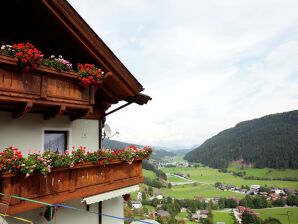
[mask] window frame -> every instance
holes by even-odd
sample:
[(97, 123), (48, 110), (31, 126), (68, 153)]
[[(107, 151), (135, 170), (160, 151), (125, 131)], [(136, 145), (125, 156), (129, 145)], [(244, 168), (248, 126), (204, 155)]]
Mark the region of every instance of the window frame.
[(70, 130), (68, 129), (62, 129), (56, 128), (58, 129), (48, 128), (44, 128), (42, 131), (42, 145), (43, 153), (46, 149), (44, 148), (45, 144), (45, 135), (48, 133), (58, 134), (62, 134), (64, 135), (64, 139), (65, 145), (63, 154), (64, 152), (65, 154), (65, 151), (69, 149), (70, 141), (71, 143), (70, 138)]

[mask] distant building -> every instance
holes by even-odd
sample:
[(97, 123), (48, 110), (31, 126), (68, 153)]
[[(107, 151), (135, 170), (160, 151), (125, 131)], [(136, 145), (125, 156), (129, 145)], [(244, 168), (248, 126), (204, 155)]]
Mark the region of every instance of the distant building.
[(163, 196), (161, 195), (157, 195), (156, 197), (158, 200), (162, 200), (163, 198)]
[(278, 195), (285, 195), (285, 194), (284, 190), (280, 189), (274, 189), (270, 192), (277, 194)]
[(156, 212), (158, 216), (163, 217), (170, 217), (170, 213), (167, 211), (163, 210), (159, 210)]
[(131, 201), (132, 205), (132, 207), (136, 209), (140, 209), (142, 206), (142, 205), (141, 201)]
[(260, 188), (260, 185), (251, 185), (250, 187), (250, 191), (254, 192), (258, 192)]
[(138, 201), (142, 201), (142, 192), (138, 192), (137, 195), (137, 199)]

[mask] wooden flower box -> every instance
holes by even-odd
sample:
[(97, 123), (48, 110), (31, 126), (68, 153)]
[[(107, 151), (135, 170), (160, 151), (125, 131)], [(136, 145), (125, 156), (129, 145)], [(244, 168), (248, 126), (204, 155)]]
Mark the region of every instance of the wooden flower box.
[(37, 69), (24, 72), (16, 65), (13, 58), (2, 55), (0, 55), (0, 103), (1, 109), (14, 109), (19, 112), (14, 115), (16, 118), (26, 112), (39, 112), (45, 114), (45, 118), (49, 118), (53, 115), (58, 114), (66, 114), (71, 115), (75, 118), (79, 118), (93, 113), (93, 107), (95, 103), (95, 90), (94, 86), (86, 87), (80, 85), (77, 73), (70, 71), (56, 71), (55, 69), (40, 65)]
[[(89, 163), (79, 164), (71, 168), (54, 168), (51, 173), (46, 176), (39, 174), (34, 174), (26, 179), (24, 175), (16, 175), (9, 173), (3, 173), (0, 177), (0, 192), (1, 192), (7, 195), (13, 195), (45, 202), (50, 203), (61, 203), (71, 199), (80, 198), (102, 193), (107, 192), (125, 187), (130, 186), (143, 182), (142, 171), (142, 160), (138, 159), (131, 164), (125, 162), (115, 161), (107, 165), (97, 165)], [(10, 201), (10, 204), (8, 212), (10, 214), (15, 214), (43, 206), (43, 205), (14, 198), (9, 199), (9, 197), (5, 196), (1, 198), (4, 201)]]

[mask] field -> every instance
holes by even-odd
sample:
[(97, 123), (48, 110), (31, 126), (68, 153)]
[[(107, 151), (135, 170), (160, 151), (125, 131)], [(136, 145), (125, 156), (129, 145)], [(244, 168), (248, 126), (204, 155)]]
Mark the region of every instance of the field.
[(233, 224), (233, 218), (231, 212), (223, 211), (212, 211), (213, 215), (212, 221), (213, 223), (220, 222), (225, 222), (227, 224)]
[(170, 176), (169, 178), (168, 176), (168, 181), (171, 182), (188, 182), (188, 181), (182, 178), (175, 176)]
[[(186, 217), (187, 213), (188, 212), (181, 212), (177, 214), (176, 218), (182, 219)], [(195, 224), (198, 222), (195, 222), (187, 220), (186, 223), (187, 224)]]
[(228, 170), (236, 172), (241, 172), (245, 171), (246, 172), (246, 176), (250, 176), (262, 178), (298, 178), (298, 169), (282, 169), (262, 168), (263, 169), (255, 168), (242, 168), (241, 164), (237, 162), (232, 162), (234, 163), (231, 163), (228, 169)]
[(176, 186), (172, 187), (171, 189), (167, 188), (162, 188), (162, 192), (164, 196), (168, 196), (179, 199), (192, 199), (195, 197), (209, 198), (217, 196), (223, 197), (227, 197), (229, 196), (238, 198), (242, 199), (245, 195), (241, 194), (228, 191), (222, 191), (218, 189), (211, 185), (201, 184), (197, 184), (197, 186), (192, 185), (194, 184), (188, 184), (190, 185)]
[[(298, 224), (298, 208), (272, 208), (270, 209), (255, 209), (254, 211), (263, 219), (265, 219), (269, 217), (273, 217), (279, 219), (282, 223), (283, 224), (289, 224), (287, 223), (294, 224)], [(289, 213), (290, 223), (288, 220), (287, 211), (289, 211)]]
[[(251, 185), (256, 184), (264, 186), (264, 185), (271, 186), (275, 186), (283, 188), (287, 188), (298, 189), (298, 181), (290, 181), (268, 180), (245, 180), (242, 178), (233, 176), (231, 173), (224, 173), (218, 172), (218, 170), (207, 167), (175, 167), (173, 168), (161, 168), (166, 173), (178, 173), (189, 174), (191, 179), (200, 183), (209, 184), (213, 184), (217, 182), (221, 182), (238, 186), (245, 185)], [(278, 176), (280, 171), (276, 171), (272, 168), (271, 175), (275, 175), (275, 171)], [(292, 175), (296, 172), (298, 172), (298, 170), (293, 170), (290, 175)], [(259, 170), (259, 176), (261, 173)], [(254, 170), (256, 169), (251, 169)]]
[(149, 178), (153, 179), (157, 178), (156, 174), (152, 171), (143, 169), (142, 172), (143, 172), (143, 176)]

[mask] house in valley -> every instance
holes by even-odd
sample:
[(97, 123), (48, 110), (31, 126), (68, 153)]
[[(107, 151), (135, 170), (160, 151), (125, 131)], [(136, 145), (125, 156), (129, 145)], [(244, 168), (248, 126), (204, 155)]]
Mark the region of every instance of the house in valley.
[[(10, 0), (1, 2), (2, 11), (0, 15), (1, 20), (0, 43), (2, 45), (0, 53), (0, 152), (10, 146), (6, 151), (12, 153), (13, 158), (6, 160), (0, 166), (0, 213), (27, 219), (39, 223), (50, 223), (45, 215), (49, 206), (55, 205), (50, 214), (57, 224), (70, 223), (74, 224), (123, 223), (123, 195), (139, 190), (138, 184), (143, 182), (142, 169), (142, 156), (127, 162), (125, 157), (121, 158), (109, 151), (96, 151), (101, 148), (102, 128), (108, 115), (133, 103), (140, 105), (146, 104), (152, 98), (142, 93), (144, 88), (66, 0)], [(17, 158), (29, 155), (38, 164), (15, 164), (11, 166), (11, 161), (22, 161)], [(113, 105), (121, 101), (127, 102), (126, 104), (110, 112), (106, 111)], [(48, 160), (31, 150), (48, 151)], [(51, 167), (54, 160), (62, 167)], [(75, 146), (71, 156), (67, 155), (72, 146)], [(74, 70), (80, 62), (79, 73)], [(116, 216), (116, 219), (102, 214)], [(66, 59), (74, 65), (72, 70), (70, 64)], [(7, 153), (0, 155), (7, 158)], [(108, 158), (111, 154), (114, 159)], [(9, 170), (3, 169), (10, 166)], [(85, 150), (89, 150), (88, 155)]]

